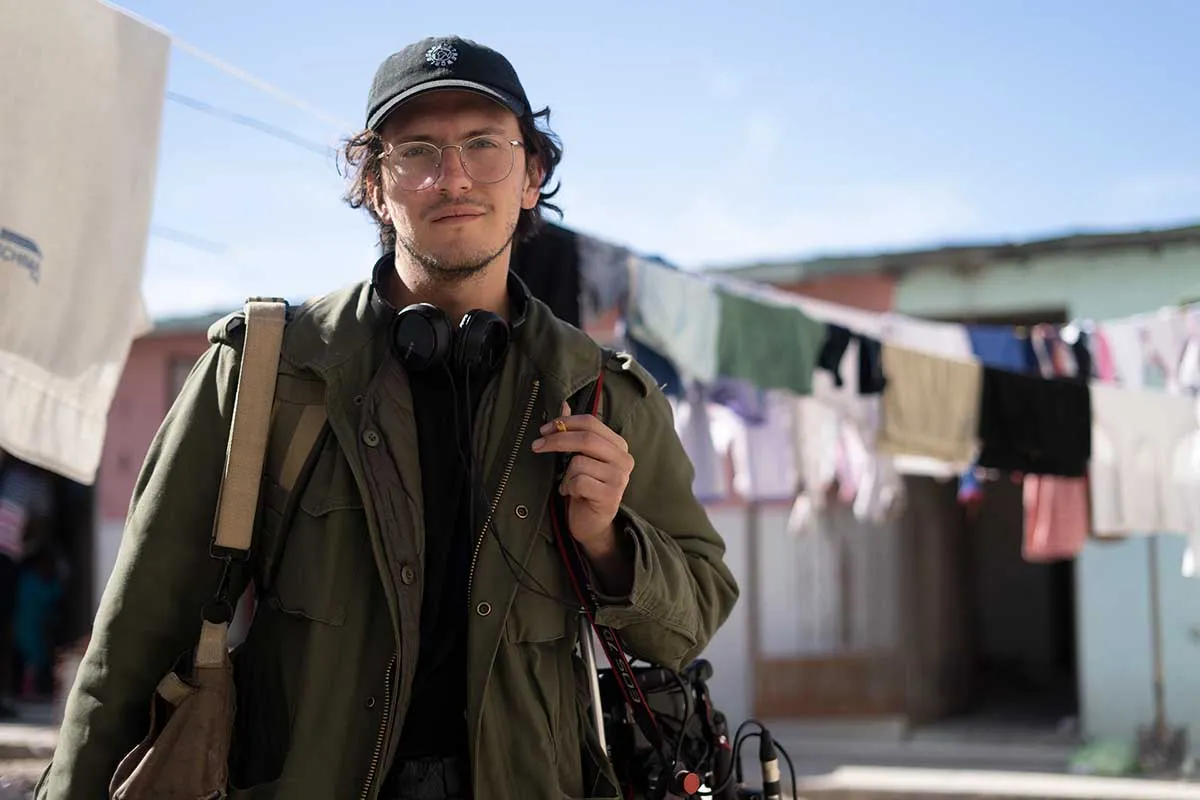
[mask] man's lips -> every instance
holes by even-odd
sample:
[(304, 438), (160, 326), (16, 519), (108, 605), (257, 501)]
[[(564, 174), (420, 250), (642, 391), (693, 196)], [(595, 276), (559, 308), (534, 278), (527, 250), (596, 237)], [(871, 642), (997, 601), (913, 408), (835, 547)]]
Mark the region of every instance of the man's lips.
[(459, 207), (457, 208), (449, 208), (438, 211), (432, 218), (432, 222), (442, 222), (461, 221), (481, 216), (485, 213), (478, 208), (468, 207)]

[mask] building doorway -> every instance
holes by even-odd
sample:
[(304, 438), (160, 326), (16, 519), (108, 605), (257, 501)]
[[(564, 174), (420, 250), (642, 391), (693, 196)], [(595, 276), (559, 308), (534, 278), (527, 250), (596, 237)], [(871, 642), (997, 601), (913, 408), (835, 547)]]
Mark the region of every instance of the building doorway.
[[(1074, 562), (1032, 563), (1023, 559), (1024, 514), (1022, 477), (995, 473), (983, 485), (982, 499), (972, 506), (959, 501), (957, 479), (909, 478), (910, 495), (913, 499), (905, 534), (918, 557), (908, 559), (909, 600), (916, 664), (926, 666), (909, 697), (909, 718), (917, 732), (943, 732), (957, 739), (1019, 738), (1023, 741), (1071, 741), (1077, 736), (1079, 702)], [(953, 321), (1014, 326), (1064, 322), (1064, 314), (1050, 311), (1027, 316)]]

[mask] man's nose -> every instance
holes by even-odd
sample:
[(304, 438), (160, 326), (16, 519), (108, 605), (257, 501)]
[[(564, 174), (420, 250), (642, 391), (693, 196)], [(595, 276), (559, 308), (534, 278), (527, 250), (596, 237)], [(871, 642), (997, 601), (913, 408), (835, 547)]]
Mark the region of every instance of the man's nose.
[(442, 189), (466, 189), (471, 187), (472, 181), (466, 170), (463, 162), (461, 150), (456, 147), (449, 147), (443, 150), (441, 169), (438, 183)]

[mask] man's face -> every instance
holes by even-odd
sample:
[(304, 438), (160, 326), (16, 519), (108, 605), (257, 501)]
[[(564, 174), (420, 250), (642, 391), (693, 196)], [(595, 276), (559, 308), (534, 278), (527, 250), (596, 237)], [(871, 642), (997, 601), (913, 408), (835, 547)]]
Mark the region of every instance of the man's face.
[[(540, 192), (540, 174), (530, 169), (524, 149), (508, 143), (523, 140), (516, 116), (506, 108), (476, 93), (446, 90), (424, 94), (404, 104), (385, 123), (380, 133), (386, 145), (376, 203), (384, 218), (395, 226), (398, 246), (409, 253), (432, 277), (455, 282), (479, 273), (510, 247), (521, 210), (535, 208)], [(489, 135), (512, 156), (512, 171), (501, 181), (486, 184), (472, 178), (464, 166), (463, 154), (455, 147), (442, 152), (440, 176), (426, 188), (414, 190), (401, 185), (401, 160), (422, 149), (403, 146), (419, 142), (438, 146), (460, 145), (480, 135)], [(487, 147), (486, 140), (475, 146)]]

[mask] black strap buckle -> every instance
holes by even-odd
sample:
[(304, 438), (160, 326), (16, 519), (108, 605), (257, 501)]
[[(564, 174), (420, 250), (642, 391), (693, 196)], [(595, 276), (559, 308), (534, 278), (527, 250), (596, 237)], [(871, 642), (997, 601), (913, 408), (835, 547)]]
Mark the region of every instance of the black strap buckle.
[(240, 562), (240, 559), (235, 559), (231, 554), (220, 559), (223, 563), (222, 570), (217, 589), (214, 595), (205, 605), (202, 612), (204, 619), (213, 624), (230, 623), (234, 615), (234, 604), (230, 597), (230, 589), (236, 562)]

